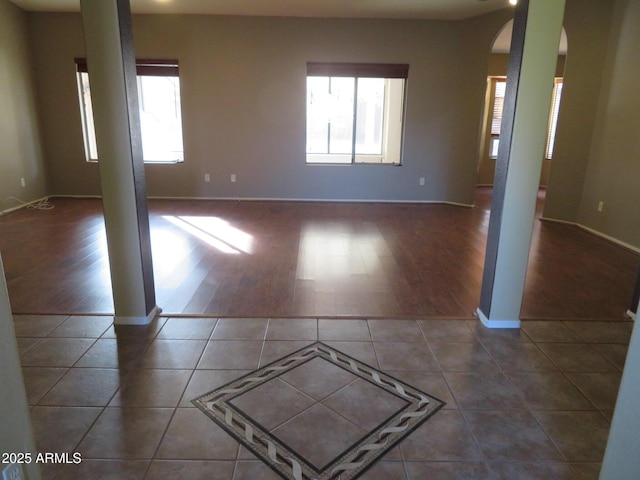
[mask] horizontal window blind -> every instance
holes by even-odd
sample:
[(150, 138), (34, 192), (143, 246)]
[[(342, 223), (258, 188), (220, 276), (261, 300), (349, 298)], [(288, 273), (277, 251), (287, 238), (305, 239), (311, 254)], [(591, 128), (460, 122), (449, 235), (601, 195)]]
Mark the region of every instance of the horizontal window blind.
[[(136, 59), (136, 69), (137, 75), (144, 76), (164, 76), (162, 77), (172, 76), (179, 77), (179, 69), (178, 60), (172, 59)], [(88, 66), (86, 58), (76, 58), (75, 61), (78, 72), (88, 72)]]
[(408, 78), (409, 64), (383, 64), (361, 63), (333, 63), (309, 62), (307, 65), (307, 76), (345, 77), (376, 78), (399, 78), (404, 79)]

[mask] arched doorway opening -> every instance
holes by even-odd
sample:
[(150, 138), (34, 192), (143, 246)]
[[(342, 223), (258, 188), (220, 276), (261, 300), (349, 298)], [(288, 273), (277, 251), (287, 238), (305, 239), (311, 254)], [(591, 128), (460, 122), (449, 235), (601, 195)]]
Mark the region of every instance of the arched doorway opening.
[[(500, 136), (500, 128), (502, 116), (502, 111), (513, 24), (513, 19), (505, 24), (496, 37), (493, 43), (487, 71), (487, 85), (485, 95), (485, 101), (481, 123), (481, 138), (479, 144), (477, 178), (476, 185), (481, 186), (493, 186), (495, 167)], [(566, 32), (563, 27), (558, 54), (552, 101), (550, 106), (549, 123), (544, 159), (540, 179), (540, 188), (547, 186), (551, 170), (555, 137), (555, 133), (562, 96), (563, 77), (568, 45)]]

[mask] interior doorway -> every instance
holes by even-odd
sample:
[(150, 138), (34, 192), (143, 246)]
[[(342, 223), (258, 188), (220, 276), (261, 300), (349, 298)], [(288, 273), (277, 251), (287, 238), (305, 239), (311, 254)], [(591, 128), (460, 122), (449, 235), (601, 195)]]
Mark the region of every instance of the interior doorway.
[[(489, 61), (483, 118), (481, 120), (481, 138), (479, 144), (477, 176), (477, 186), (493, 186), (498, 147), (500, 139), (500, 129), (502, 117), (502, 109), (505, 91), (513, 21), (509, 21), (501, 30), (494, 41)], [(564, 67), (567, 53), (567, 40), (566, 33), (563, 27), (553, 89), (552, 103), (550, 107), (546, 144), (540, 178), (540, 188), (546, 188), (550, 177), (555, 139), (555, 134), (562, 96)]]

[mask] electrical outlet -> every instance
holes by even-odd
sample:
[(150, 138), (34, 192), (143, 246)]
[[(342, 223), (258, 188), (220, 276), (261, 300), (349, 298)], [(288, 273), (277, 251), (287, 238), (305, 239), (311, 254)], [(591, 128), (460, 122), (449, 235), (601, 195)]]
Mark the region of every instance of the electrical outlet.
[(425, 179), (424, 177), (420, 177), (419, 181), (419, 185), (422, 186), (426, 185), (425, 184)]
[(2, 472), (2, 480), (23, 480), (25, 479), (22, 468), (20, 464), (14, 463), (15, 464), (10, 464), (6, 466)]
[(26, 183), (24, 178), (21, 178), (20, 181), (21, 181), (21, 185), (22, 187), (26, 187)]
[(236, 174), (231, 174), (230, 179), (230, 181), (233, 182), (231, 183), (236, 182)]
[(605, 202), (601, 201), (598, 204), (597, 210), (598, 212), (602, 212), (603, 211), (604, 203)]
[(210, 175), (211, 174), (207, 173), (205, 174), (204, 175), (204, 181), (206, 182), (210, 182)]

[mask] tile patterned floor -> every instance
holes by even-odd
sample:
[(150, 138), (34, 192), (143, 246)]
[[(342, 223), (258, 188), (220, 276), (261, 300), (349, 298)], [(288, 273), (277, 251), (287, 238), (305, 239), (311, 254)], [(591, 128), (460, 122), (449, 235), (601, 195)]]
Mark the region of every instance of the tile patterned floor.
[[(81, 452), (83, 460), (79, 465), (47, 465), (43, 470), (44, 479), (159, 479), (174, 478), (236, 480), (273, 479), (281, 478), (195, 407), (191, 400), (318, 340), (446, 402), (445, 406), (359, 477), (363, 479), (502, 479), (597, 480), (632, 325), (628, 322), (525, 321), (519, 331), (487, 330), (473, 320), (386, 320), (161, 318), (148, 327), (112, 327), (109, 318), (15, 315), (14, 319), (38, 450), (44, 452)], [(305, 439), (283, 428), (282, 436), (305, 447)], [(313, 406), (300, 402), (297, 407), (310, 418), (314, 416)], [(289, 404), (264, 414), (289, 416)], [(319, 373), (325, 365), (311, 365)], [(312, 389), (307, 396), (322, 395)]]

